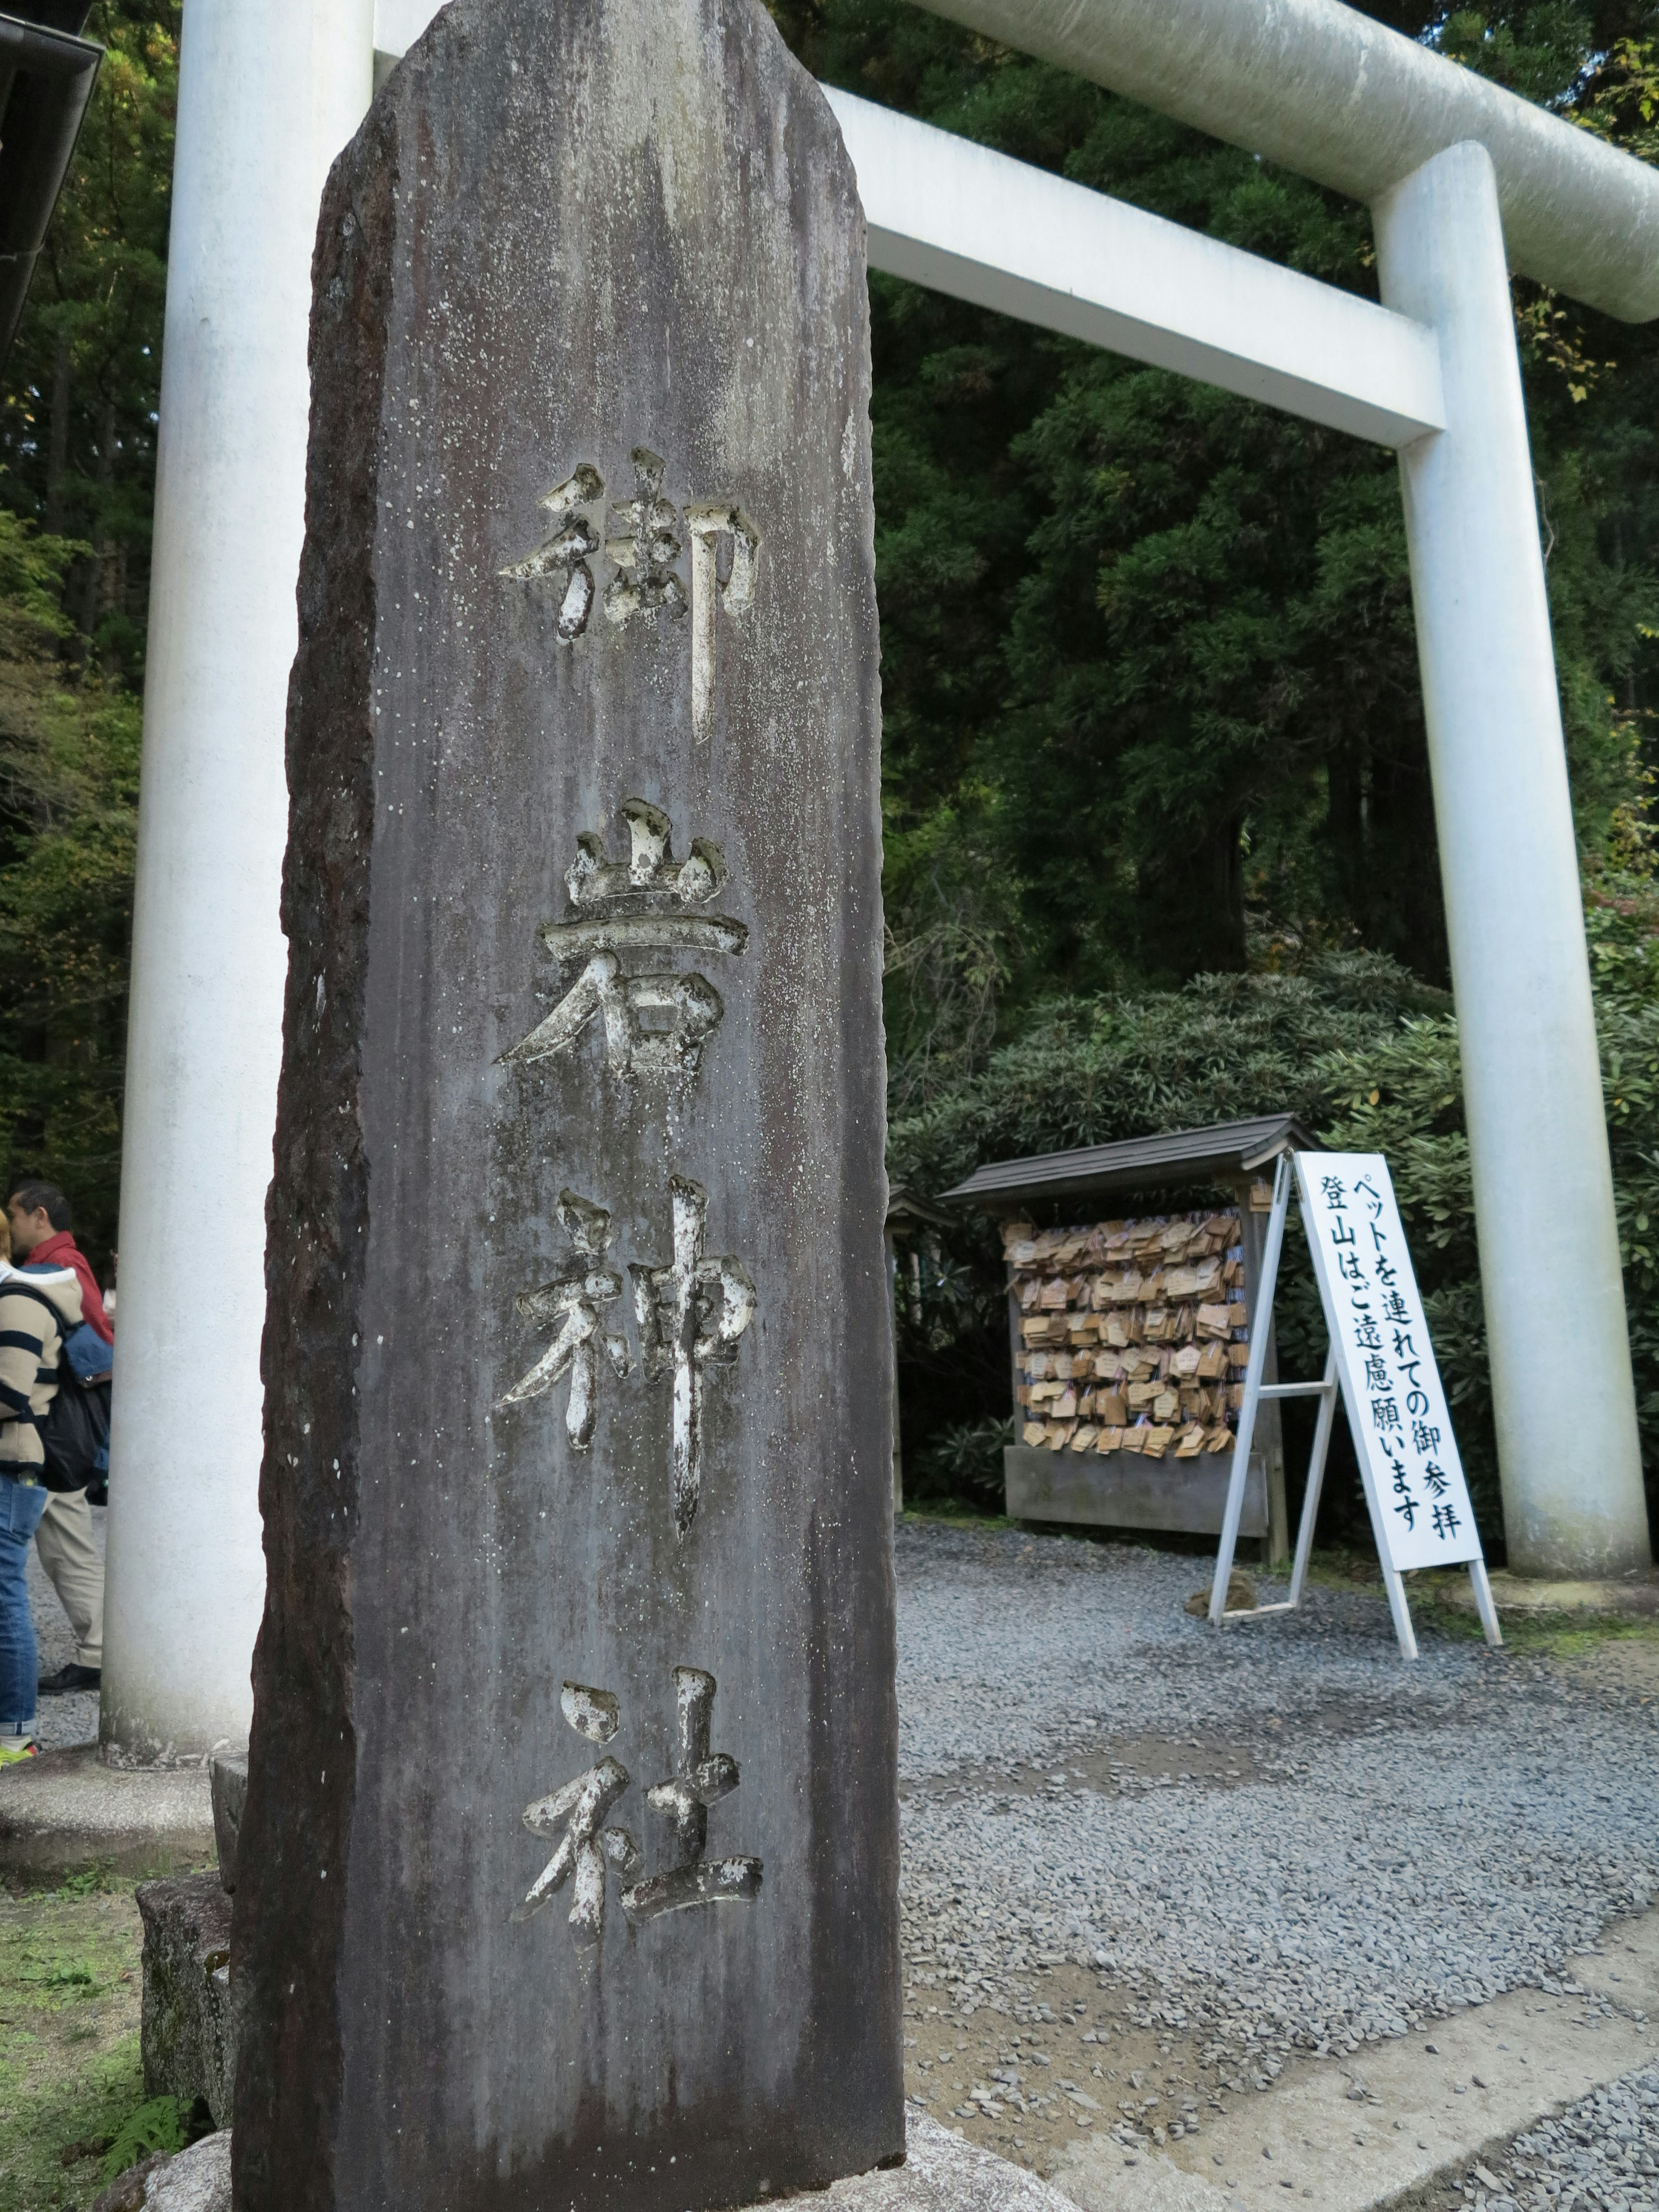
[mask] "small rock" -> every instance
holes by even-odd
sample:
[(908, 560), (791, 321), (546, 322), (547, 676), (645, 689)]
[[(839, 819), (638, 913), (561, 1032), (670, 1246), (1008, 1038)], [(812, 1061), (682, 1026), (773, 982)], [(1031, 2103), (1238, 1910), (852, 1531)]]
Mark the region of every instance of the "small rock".
[(124, 2175), (96, 2200), (91, 2212), (231, 2212), (230, 2133), (227, 2129), (210, 2135), (177, 2154), (154, 2154)]
[(121, 2175), (95, 2199), (90, 2212), (143, 2212), (149, 2178), (171, 2160), (172, 2153), (155, 2152)]
[[(1236, 1567), (1229, 1577), (1224, 1609), (1230, 1612), (1253, 1610), (1257, 1603), (1256, 1588), (1252, 1577)], [(1207, 1616), (1211, 1601), (1212, 1584), (1194, 1593), (1185, 1601), (1183, 1611), (1200, 1620)]]

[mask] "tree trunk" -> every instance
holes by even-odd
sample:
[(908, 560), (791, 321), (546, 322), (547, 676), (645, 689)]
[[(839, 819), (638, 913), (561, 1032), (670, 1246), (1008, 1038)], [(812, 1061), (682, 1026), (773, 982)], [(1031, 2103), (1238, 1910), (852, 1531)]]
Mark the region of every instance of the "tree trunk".
[(64, 535), (64, 488), (67, 471), (70, 417), (72, 398), (70, 345), (67, 332), (60, 328), (56, 338), (49, 430), (45, 529), (48, 535)]
[(105, 579), (115, 549), (109, 528), (111, 512), (116, 436), (116, 416), (113, 400), (107, 400), (104, 408), (98, 452), (98, 493), (95, 524), (98, 551), (94, 558), (84, 563), (80, 622), (83, 641), (80, 655), (83, 666), (89, 659), (91, 642), (106, 602)]

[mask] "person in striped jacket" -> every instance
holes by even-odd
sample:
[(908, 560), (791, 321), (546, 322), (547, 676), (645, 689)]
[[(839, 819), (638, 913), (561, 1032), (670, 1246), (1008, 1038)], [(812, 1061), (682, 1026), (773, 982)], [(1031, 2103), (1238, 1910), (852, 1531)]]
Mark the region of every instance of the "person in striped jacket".
[(38, 1657), (27, 1583), (27, 1553), (50, 1495), (44, 1485), (44, 1449), (39, 1431), (58, 1389), (58, 1361), (64, 1339), (82, 1320), (81, 1286), (72, 1269), (26, 1276), (9, 1264), (9, 1234), (5, 1235), (0, 1267), (0, 1766), (35, 1755), (33, 1734), (38, 1688)]

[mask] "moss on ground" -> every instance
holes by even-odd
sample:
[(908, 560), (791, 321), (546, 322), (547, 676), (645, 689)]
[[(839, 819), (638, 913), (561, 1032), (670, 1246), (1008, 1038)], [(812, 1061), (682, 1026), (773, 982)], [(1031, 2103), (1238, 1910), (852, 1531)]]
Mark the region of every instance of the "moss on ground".
[(82, 1874), (49, 1891), (0, 1893), (0, 2212), (84, 2212), (105, 2185), (104, 2169), (121, 2127), (145, 2101), (139, 2048), (142, 1929), (131, 1883)]

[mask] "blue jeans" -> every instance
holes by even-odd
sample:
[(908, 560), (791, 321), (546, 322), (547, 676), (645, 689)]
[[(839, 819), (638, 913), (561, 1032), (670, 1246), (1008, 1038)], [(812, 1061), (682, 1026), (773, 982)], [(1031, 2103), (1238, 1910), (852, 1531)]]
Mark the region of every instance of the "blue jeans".
[(29, 1549), (50, 1495), (43, 1486), (24, 1485), (0, 1476), (0, 1736), (15, 1735), (35, 1717), (38, 1685), (37, 1650), (26, 1579)]

